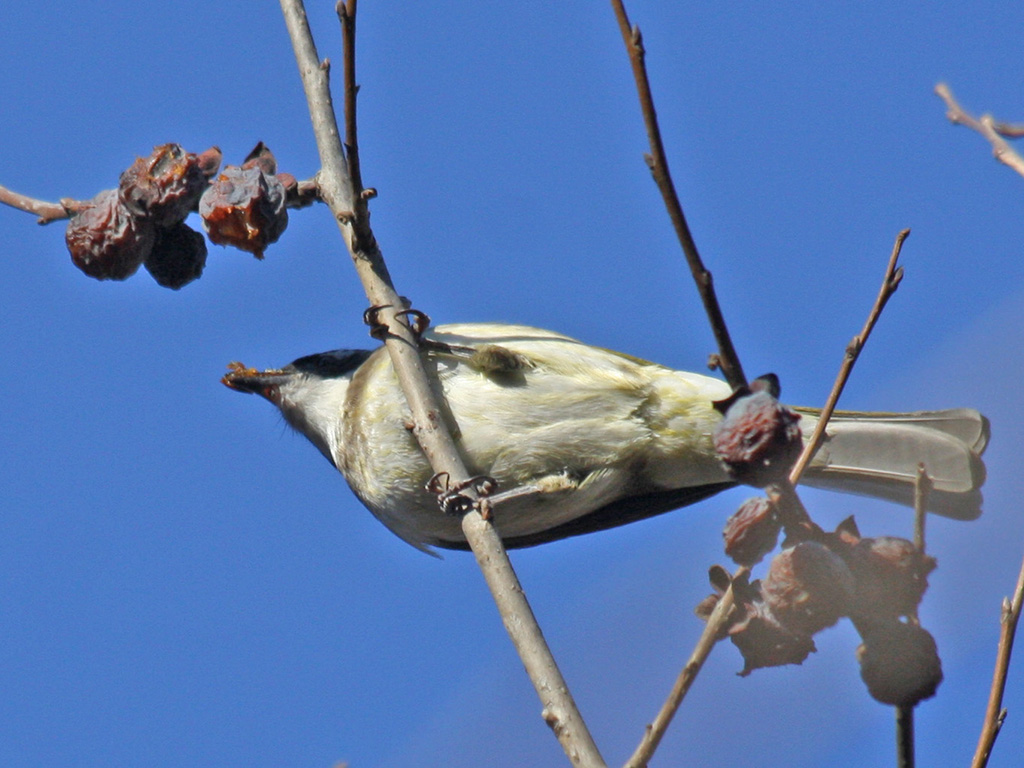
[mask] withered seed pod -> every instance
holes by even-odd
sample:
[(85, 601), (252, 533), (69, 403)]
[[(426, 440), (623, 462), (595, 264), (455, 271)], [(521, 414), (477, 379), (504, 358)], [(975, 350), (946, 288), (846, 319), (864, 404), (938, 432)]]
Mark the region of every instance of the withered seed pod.
[(739, 674), (744, 677), (756, 669), (791, 664), (801, 664), (816, 648), (810, 635), (795, 631), (779, 622), (777, 618), (765, 604), (755, 602), (746, 606), (747, 614), (745, 618), (729, 629), (730, 638), (744, 658), (744, 668)]

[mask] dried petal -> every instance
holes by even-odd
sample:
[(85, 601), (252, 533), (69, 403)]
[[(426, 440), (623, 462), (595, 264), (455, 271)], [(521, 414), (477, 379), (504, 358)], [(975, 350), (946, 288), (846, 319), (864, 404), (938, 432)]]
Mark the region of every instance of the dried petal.
[(266, 175), (275, 175), (277, 172), (277, 166), (276, 159), (273, 154), (261, 140), (247, 156), (241, 167), (245, 169), (253, 167), (258, 168), (263, 171)]
[(222, 152), (218, 146), (213, 146), (203, 152), (198, 154), (196, 158), (199, 167), (204, 176), (208, 179), (213, 178), (219, 170), (222, 159)]

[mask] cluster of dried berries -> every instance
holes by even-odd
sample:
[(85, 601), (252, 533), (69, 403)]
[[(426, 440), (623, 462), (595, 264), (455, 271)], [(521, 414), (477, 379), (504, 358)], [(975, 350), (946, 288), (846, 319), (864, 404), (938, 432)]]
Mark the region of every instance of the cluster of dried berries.
[[(726, 632), (744, 657), (743, 676), (761, 667), (800, 663), (815, 649), (813, 635), (849, 616), (864, 641), (857, 652), (862, 676), (872, 696), (883, 703), (908, 706), (933, 695), (942, 678), (941, 665), (933, 637), (916, 623), (916, 611), (936, 562), (906, 539), (893, 537), (861, 538), (852, 517), (831, 533), (822, 532), (801, 513), (785, 508), (786, 496), (769, 491), (769, 497), (749, 498), (729, 519), (723, 532), (726, 554), (740, 565), (752, 567), (775, 549), (780, 532), (786, 528), (785, 548), (772, 558), (765, 579), (750, 582), (738, 578), (732, 585), (736, 606)], [(762, 488), (783, 482), (803, 447), (797, 414), (778, 402), (778, 381), (769, 375), (715, 406), (725, 415), (713, 437), (716, 451), (734, 479)], [(729, 584), (723, 570), (711, 579), (718, 593), (701, 602), (697, 613), (706, 619)]]
[[(941, 665), (932, 636), (912, 619), (927, 587), (927, 576), (935, 568), (935, 561), (906, 539), (894, 537), (861, 538), (851, 517), (832, 533), (821, 533), (813, 538), (805, 528), (787, 532), (791, 538), (806, 537), (775, 555), (763, 580), (733, 583), (737, 609), (727, 633), (744, 657), (744, 676), (757, 668), (802, 662), (815, 648), (812, 635), (835, 624), (842, 617), (850, 617), (864, 642), (858, 650), (862, 676), (872, 696), (885, 704), (910, 705), (933, 695), (942, 678)], [(779, 533), (778, 517), (769, 499), (750, 499), (730, 518), (725, 530), (726, 550), (735, 561), (746, 566), (756, 563), (773, 548)], [(698, 613), (706, 618), (719, 596), (714, 594), (699, 607)], [(717, 583), (718, 594), (725, 590)]]
[(177, 289), (201, 276), (208, 253), (204, 237), (183, 223), (190, 212), (199, 211), (211, 241), (240, 248), (261, 258), (266, 247), (278, 239), (287, 225), (286, 203), (296, 206), (310, 203), (311, 195), (289, 174), (276, 174), (276, 160), (261, 141), (241, 166), (228, 166), (219, 174), (222, 155), (216, 146), (196, 156), (175, 143), (158, 146), (146, 158), (138, 158), (121, 176), (117, 190), (106, 190), (79, 207), (67, 226), (66, 242), (74, 264), (95, 279), (125, 280), (143, 264), (160, 285)]
[(200, 196), (220, 164), (220, 150), (214, 147), (199, 155), (185, 152), (177, 143), (157, 146), (148, 157), (138, 159), (121, 175), (118, 188), (101, 192), (71, 218), (66, 231), (66, 242), (74, 264), (88, 275), (97, 279), (123, 280), (134, 274), (143, 263), (161, 285), (177, 289), (199, 276), (205, 264), (207, 252), (204, 238), (183, 224), (188, 213), (196, 209)]

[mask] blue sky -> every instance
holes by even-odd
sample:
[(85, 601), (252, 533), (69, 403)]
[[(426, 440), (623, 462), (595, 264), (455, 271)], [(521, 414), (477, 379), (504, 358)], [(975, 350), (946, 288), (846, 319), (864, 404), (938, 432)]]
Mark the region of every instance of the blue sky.
[[(0, 483), (0, 764), (110, 766), (474, 766), (560, 765), (562, 759), (470, 556), (425, 557), (393, 536), (356, 503), (339, 476), (262, 401), (233, 394), (217, 382), (229, 360), (270, 367), (314, 351), (370, 344), (360, 318), (365, 302), (325, 208), (299, 211), (264, 261), (213, 246), (204, 279), (173, 293), (141, 273), (125, 283), (95, 283), (71, 267), (60, 223), (39, 229), (27, 214), (0, 209), (6, 275), (0, 309), (4, 449)], [(1024, 181), (993, 161), (980, 137), (949, 124), (931, 87), (944, 78), (967, 108), (1024, 121), (1020, 51), (1024, 9), (1019, 3), (630, 3), (631, 16), (644, 30), (653, 85), (676, 182), (748, 372), (778, 372), (789, 402), (822, 403), (846, 343), (864, 321), (897, 231), (909, 226), (904, 281), (865, 352), (842, 406), (895, 410), (971, 405), (993, 418), (985, 515), (972, 524), (933, 520), (927, 541), (939, 564), (921, 614), (939, 643), (947, 680), (917, 714), (920, 765), (966, 765), (977, 738), (995, 652), (999, 600), (1012, 589), (1024, 547), (1021, 470), (1024, 291)], [(681, 368), (700, 369), (713, 344), (659, 199), (640, 156), (647, 145), (614, 15), (606, 3), (363, 2), (359, 12), (363, 180), (379, 190), (372, 221), (398, 288), (438, 322), (497, 320), (539, 325)], [(91, 197), (154, 145), (174, 140), (197, 152), (215, 143), (236, 163), (261, 139), (298, 178), (316, 172), (316, 151), (293, 58), (276, 3), (62, 3), (7, 0), (0, 8), (0, 183), (44, 199)], [(707, 593), (706, 567), (721, 561), (720, 525), (747, 493), (739, 490), (645, 523), (514, 554), (520, 576), (607, 761), (618, 765), (631, 752), (701, 630), (691, 607)], [(846, 624), (818, 636), (819, 652), (801, 666), (736, 677), (743, 663), (731, 645), (718, 647), (658, 755), (656, 765), (885, 765), (893, 762), (892, 712), (866, 696), (853, 657), (857, 637)], [(855, 512), (865, 533), (908, 535), (912, 520), (902, 508), (809, 491), (805, 499), (825, 525)], [(1006, 694), (1010, 713), (991, 766), (1015, 766), (1024, 748), (1024, 677), (1018, 657)], [(309, 8), (321, 54), (341, 61), (332, 1)]]

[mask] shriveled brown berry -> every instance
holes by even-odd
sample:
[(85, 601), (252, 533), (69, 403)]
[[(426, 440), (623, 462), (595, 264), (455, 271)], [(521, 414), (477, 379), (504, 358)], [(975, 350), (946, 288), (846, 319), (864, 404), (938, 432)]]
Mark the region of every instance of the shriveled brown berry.
[(843, 559), (821, 544), (809, 540), (784, 550), (773, 558), (768, 573), (761, 585), (764, 601), (778, 621), (793, 631), (811, 635), (834, 624), (848, 612), (853, 592), (853, 577)]
[(795, 631), (779, 622), (770, 609), (764, 603), (754, 603), (747, 606), (748, 613), (744, 619), (733, 626), (729, 631), (730, 638), (744, 657), (744, 668), (739, 674), (743, 676), (749, 675), (754, 669), (792, 664), (801, 664), (816, 647), (810, 635)]
[(910, 540), (897, 537), (863, 538), (847, 552), (846, 559), (855, 579), (854, 601), (851, 605), (851, 614), (858, 619), (890, 620), (912, 614), (920, 602), (928, 585), (927, 576), (936, 567), (935, 559), (921, 552)]
[(151, 251), (154, 241), (154, 226), (147, 220), (141, 220), (134, 216), (120, 203), (117, 190), (107, 190), (100, 193), (85, 207), (70, 219), (65, 234), (66, 244), (75, 265), (86, 274), (97, 279), (123, 280), (133, 275)]
[(872, 697), (880, 702), (897, 706), (911, 706), (934, 695), (943, 678), (941, 662), (934, 639), (929, 632), (919, 626), (898, 621), (874, 624), (863, 635), (863, 642), (856, 651), (861, 668), (861, 675)]
[(207, 248), (204, 236), (181, 221), (171, 228), (158, 229), (153, 249), (144, 262), (146, 268), (159, 285), (176, 290), (200, 277), (205, 266), (207, 255)]
[(197, 156), (187, 152), (179, 144), (164, 144), (156, 147), (148, 157), (136, 159), (135, 163), (120, 175), (119, 192), (122, 203), (135, 215), (141, 218), (149, 218), (158, 226), (168, 227), (185, 219), (190, 212), (196, 209), (200, 197), (207, 186), (208, 179)]
[(800, 416), (777, 400), (770, 392), (762, 390), (732, 399), (713, 436), (716, 452), (734, 478), (740, 482), (761, 487), (784, 478), (802, 451), (801, 431), (798, 423)]
[(217, 176), (201, 198), (199, 208), (208, 236), (214, 243), (233, 246), (252, 253), (259, 259), (268, 245), (276, 241), (286, 228), (288, 219), (285, 203), (285, 190), (280, 181), (256, 167), (244, 168), (229, 165)]
[(761, 561), (763, 557), (774, 549), (777, 543), (781, 525), (776, 509), (767, 497), (756, 497), (746, 500), (728, 519), (723, 533), (726, 554), (735, 562), (740, 565), (752, 566)]

